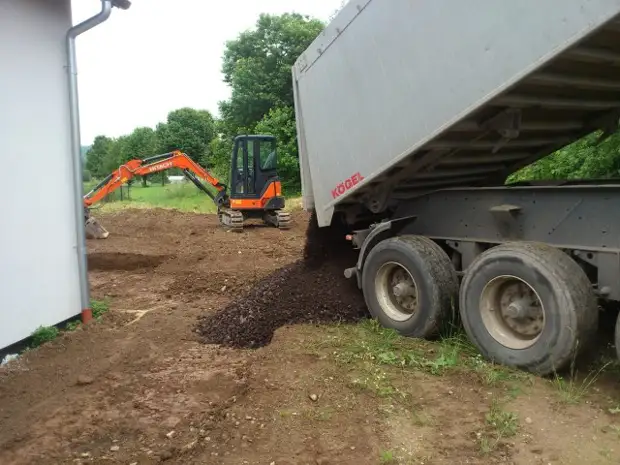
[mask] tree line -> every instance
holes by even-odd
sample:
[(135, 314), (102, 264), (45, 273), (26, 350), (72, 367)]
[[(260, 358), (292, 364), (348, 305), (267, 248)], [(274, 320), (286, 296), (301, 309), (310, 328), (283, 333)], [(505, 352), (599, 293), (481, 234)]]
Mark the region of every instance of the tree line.
[(255, 28), (241, 33), (236, 39), (227, 42), (223, 56), (222, 69), (224, 80), (231, 88), (231, 98), (219, 103), (219, 118), (215, 118), (209, 111), (191, 108), (181, 108), (170, 112), (165, 122), (159, 123), (155, 128), (139, 127), (130, 134), (115, 138), (100, 135), (96, 137), (86, 154), (86, 176), (101, 179), (130, 159), (146, 157), (175, 150), (181, 150), (225, 182), (228, 180), (234, 136), (241, 134), (270, 134), (276, 136), (278, 143), (278, 171), (287, 192), (300, 191), (300, 180), (291, 69), (295, 61), (324, 28), (324, 23), (317, 19), (294, 13), (279, 15), (261, 14)]
[[(131, 134), (115, 138), (98, 135), (86, 155), (86, 167), (89, 175), (100, 180), (127, 160), (180, 149), (225, 182), (228, 180), (233, 142), (235, 135), (257, 133), (275, 135), (278, 141), (278, 169), (285, 188), (288, 192), (300, 190), (300, 179), (291, 69), (298, 56), (304, 51), (324, 28), (324, 23), (316, 19), (298, 14), (287, 13), (282, 15), (261, 14), (255, 28), (242, 33), (235, 39), (227, 42), (223, 56), (222, 69), (224, 80), (231, 88), (231, 98), (219, 103), (219, 118), (215, 119), (209, 111), (190, 108), (182, 108), (170, 112), (165, 122), (158, 124), (155, 129), (147, 127), (136, 128)], [(592, 134), (513, 174), (507, 181), (616, 177), (620, 172), (620, 131), (602, 140), (599, 133)]]
[(508, 178), (508, 182), (515, 182), (532, 180), (606, 179), (620, 177), (620, 130), (615, 132), (610, 134), (597, 131), (545, 157), (513, 174)]

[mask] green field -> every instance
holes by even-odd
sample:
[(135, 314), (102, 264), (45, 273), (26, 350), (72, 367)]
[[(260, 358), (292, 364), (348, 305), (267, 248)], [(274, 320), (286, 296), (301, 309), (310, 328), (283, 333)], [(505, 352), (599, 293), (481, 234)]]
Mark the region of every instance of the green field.
[[(123, 200), (121, 200), (120, 191), (115, 192), (108, 199), (97, 204), (93, 208), (105, 211), (112, 211), (127, 208), (162, 208), (175, 209), (188, 212), (207, 213), (215, 213), (217, 210), (211, 198), (191, 184), (175, 184), (162, 186), (155, 184), (144, 187), (140, 184), (136, 183), (127, 190), (123, 189)], [(90, 189), (93, 183), (89, 183), (84, 185), (85, 191)], [(127, 199), (127, 191), (130, 195)]]
[[(129, 188), (123, 186), (123, 199), (121, 200), (120, 191), (116, 191), (105, 200), (93, 206), (93, 210), (106, 211), (115, 211), (127, 208), (159, 208), (174, 209), (187, 212), (206, 213), (216, 213), (217, 209), (210, 197), (191, 184), (171, 184), (163, 186), (159, 184), (152, 184), (145, 188), (140, 183), (136, 183)], [(297, 195), (287, 198), (287, 210), (295, 210), (301, 208), (301, 199)], [(84, 183), (84, 192), (87, 192), (96, 185), (97, 181)], [(126, 197), (129, 192), (129, 198)]]

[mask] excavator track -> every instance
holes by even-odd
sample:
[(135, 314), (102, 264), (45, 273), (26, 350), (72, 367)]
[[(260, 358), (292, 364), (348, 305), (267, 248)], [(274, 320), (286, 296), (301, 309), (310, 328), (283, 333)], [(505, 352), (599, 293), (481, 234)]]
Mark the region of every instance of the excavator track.
[(219, 220), (221, 225), (227, 228), (232, 231), (243, 231), (244, 216), (241, 212), (225, 208), (221, 208), (218, 213)]
[(280, 210), (276, 212), (277, 223), (277, 227), (280, 229), (287, 230), (285, 229), (290, 229), (291, 225), (291, 213), (286, 211), (285, 211)]
[(273, 211), (268, 211), (264, 213), (263, 218), (265, 223), (283, 230), (290, 229), (291, 223), (291, 216), (290, 212), (285, 211), (281, 210), (277, 210)]

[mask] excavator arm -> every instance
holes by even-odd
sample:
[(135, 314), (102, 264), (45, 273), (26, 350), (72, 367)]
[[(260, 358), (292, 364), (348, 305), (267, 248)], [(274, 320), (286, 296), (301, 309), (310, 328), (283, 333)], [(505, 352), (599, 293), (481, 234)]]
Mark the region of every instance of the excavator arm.
[[(229, 199), (225, 186), (186, 154), (179, 151), (158, 155), (142, 160), (138, 159), (130, 160), (115, 170), (84, 196), (84, 206), (87, 208), (98, 202), (136, 176), (145, 176), (173, 168), (180, 168), (186, 177), (213, 200), (219, 209), (229, 205)], [(203, 180), (214, 187), (218, 191), (215, 195), (206, 187)]]
[[(154, 156), (143, 160), (137, 159), (128, 161), (115, 170), (83, 197), (85, 217), (85, 231), (87, 238), (98, 239), (108, 238), (109, 234), (94, 217), (90, 217), (90, 207), (98, 202), (136, 176), (143, 176), (167, 170), (173, 168), (179, 168), (190, 181), (212, 199), (218, 208), (218, 215), (222, 223), (234, 228), (242, 224), (243, 218), (241, 214), (230, 209), (230, 202), (226, 186), (195, 162), (186, 154), (178, 151)], [(214, 195), (205, 184), (205, 182), (211, 185), (218, 192)]]

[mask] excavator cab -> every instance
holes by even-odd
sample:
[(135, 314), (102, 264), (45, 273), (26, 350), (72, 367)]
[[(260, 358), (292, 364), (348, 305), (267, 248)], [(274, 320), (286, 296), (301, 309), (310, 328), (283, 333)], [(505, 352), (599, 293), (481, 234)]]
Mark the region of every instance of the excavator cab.
[[(263, 135), (244, 135), (235, 137), (231, 169), (231, 186), (230, 199), (261, 199), (264, 195), (266, 190), (274, 183), (278, 183), (276, 141), (275, 137)], [(282, 205), (274, 208), (282, 208)]]
[(275, 137), (267, 135), (242, 135), (235, 137), (231, 167), (230, 208), (243, 213), (245, 218), (261, 218), (267, 223), (280, 228), (286, 228), (290, 219), (290, 213), (281, 211), (285, 204), (281, 189), (281, 183), (277, 173), (277, 154)]

